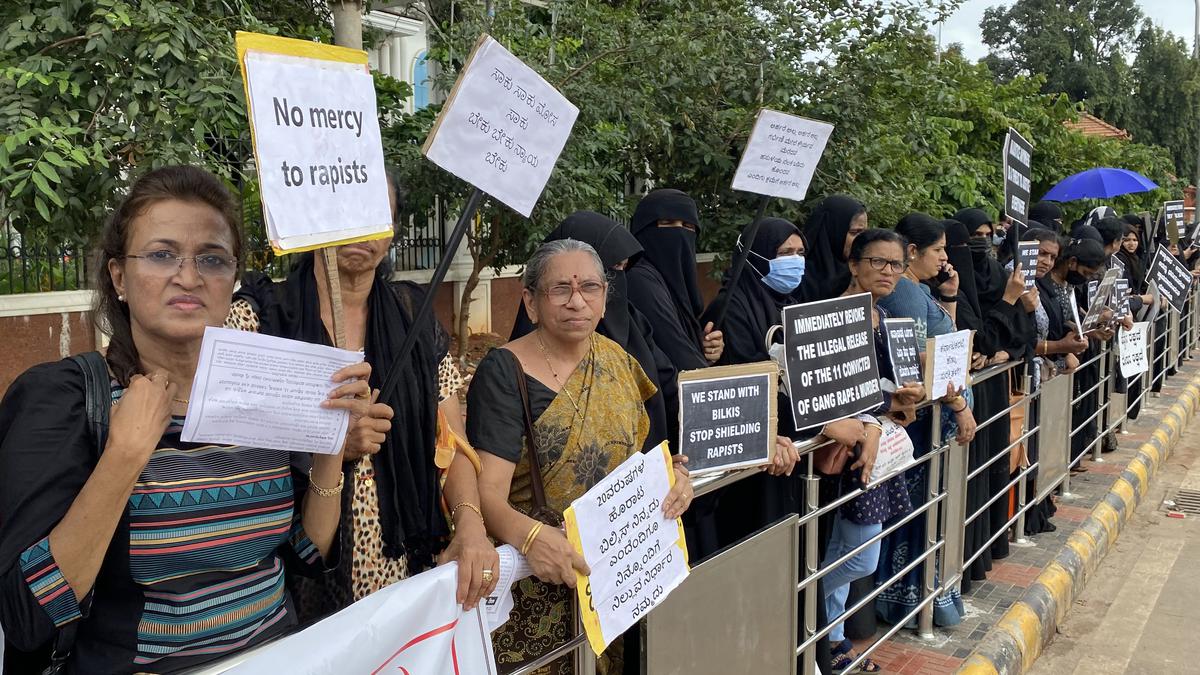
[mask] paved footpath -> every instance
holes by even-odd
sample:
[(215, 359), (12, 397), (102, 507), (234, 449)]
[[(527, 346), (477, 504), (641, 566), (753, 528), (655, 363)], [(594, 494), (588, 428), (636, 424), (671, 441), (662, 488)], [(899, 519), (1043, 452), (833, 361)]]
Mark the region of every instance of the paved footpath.
[[(1064, 632), (1040, 661), (1038, 673), (1196, 673), (1200, 675), (1200, 515), (1183, 520), (1168, 519), (1158, 511), (1165, 490), (1177, 488), (1193, 455), (1200, 455), (1200, 421), (1194, 421), (1164, 469), (1151, 483), (1149, 497), (1139, 505), (1133, 522), (1121, 533), (1114, 551), (1100, 563), (1081, 600), (1096, 605), (1075, 604), (1060, 631)], [(912, 630), (903, 630), (872, 654), (885, 673), (904, 675), (954, 673), (996, 623), (1051, 562), (1113, 484), (1191, 380), (1200, 373), (1200, 361), (1192, 360), (1165, 384), (1160, 397), (1147, 397), (1138, 420), (1126, 426), (1127, 433), (1117, 435), (1119, 450), (1103, 455), (1103, 462), (1083, 461), (1089, 471), (1071, 477), (1072, 499), (1057, 498), (1056, 531), (1030, 537), (1033, 547), (1012, 546), (1009, 558), (994, 562), (986, 581), (975, 583), (970, 593), (963, 596), (968, 615), (955, 627), (937, 628), (933, 639), (922, 639)], [(1114, 592), (1103, 590), (1108, 577), (1132, 584), (1156, 582), (1167, 591), (1161, 594), (1162, 613), (1156, 609), (1142, 625), (1147, 628), (1171, 612), (1190, 611), (1191, 620), (1161, 619), (1174, 627), (1161, 633), (1161, 639), (1145, 638), (1146, 645), (1129, 646), (1129, 665), (1104, 670), (1090, 663), (1095, 646), (1081, 645), (1082, 651), (1061, 657), (1050, 670), (1051, 657), (1074, 639), (1089, 635), (1105, 618), (1100, 614), (1110, 607), (1099, 598), (1114, 597)], [(1156, 553), (1148, 549), (1141, 528), (1152, 521), (1167, 534), (1175, 531), (1192, 533), (1185, 546), (1183, 534), (1171, 534), (1175, 539), (1154, 544), (1161, 549)], [(1128, 605), (1149, 605), (1148, 589), (1129, 589), (1125, 605), (1119, 606), (1112, 620), (1134, 613)], [(1138, 658), (1180, 658), (1185, 666), (1146, 665), (1147, 670), (1133, 670)], [(1130, 640), (1113, 636), (1098, 641), (1115, 648)], [(1130, 635), (1130, 625), (1111, 626), (1123, 636)], [(1189, 656), (1174, 643), (1186, 641), (1192, 651)], [(862, 649), (871, 640), (856, 641)], [(1200, 490), (1200, 476), (1192, 478)], [(1146, 560), (1138, 559), (1144, 548)]]

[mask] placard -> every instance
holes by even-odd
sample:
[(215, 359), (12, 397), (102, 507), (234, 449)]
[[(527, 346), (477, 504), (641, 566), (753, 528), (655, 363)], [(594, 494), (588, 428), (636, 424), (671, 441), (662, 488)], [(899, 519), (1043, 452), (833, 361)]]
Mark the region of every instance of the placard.
[(1186, 234), (1187, 226), (1185, 211), (1185, 204), (1184, 200), (1171, 200), (1163, 203), (1163, 211), (1164, 221), (1169, 233), (1173, 233), (1171, 240), (1173, 244), (1184, 238)]
[(1076, 333), (1082, 336), (1082, 321), (1080, 317), (1076, 293), (1074, 287), (1069, 287), (1067, 291), (1066, 291), (1071, 309), (1072, 313), (1072, 317), (1074, 324)]
[(1036, 284), (1037, 266), (1040, 249), (1040, 241), (1019, 241), (1017, 247), (1017, 255), (1016, 259), (1020, 264), (1020, 268), (1023, 278), (1025, 291), (1035, 290)]
[(1031, 182), (1031, 159), (1033, 146), (1014, 129), (1010, 128), (1004, 142), (1002, 163), (1004, 179), (1005, 214), (1011, 219), (1022, 224), (1027, 223), (1031, 196), (1030, 192)]
[(422, 148), (428, 159), (508, 206), (525, 217), (529, 217), (547, 182), (580, 111), (541, 76), (488, 35), (484, 33), (478, 40)]
[(926, 358), (926, 391), (930, 397), (935, 399), (944, 397), (950, 384), (956, 393), (969, 385), (969, 373), (972, 349), (973, 330), (962, 330), (952, 333), (944, 334), (927, 339)]
[(890, 418), (882, 417), (878, 419), (882, 427), (876, 459), (871, 472), (869, 483), (874, 486), (880, 480), (892, 473), (915, 463), (915, 447), (906, 430)]
[(1147, 353), (1147, 338), (1148, 322), (1139, 322), (1134, 324), (1132, 330), (1119, 329), (1118, 334), (1118, 344), (1119, 364), (1121, 375), (1126, 378), (1132, 378), (1145, 372), (1149, 369), (1149, 365)]
[(804, 199), (815, 170), (835, 126), (826, 122), (799, 117), (768, 109), (761, 109), (736, 171), (732, 184), (733, 189), (799, 201)]
[(393, 228), (377, 113), (374, 83), (364, 51), (278, 37), (240, 32), (236, 36), (237, 51), (242, 70), (268, 240), (277, 254), (390, 236)]
[(1088, 310), (1083, 318), (1083, 328), (1085, 332), (1100, 324), (1100, 319), (1109, 302), (1110, 295), (1119, 276), (1119, 271), (1115, 269), (1109, 269), (1098, 283), (1097, 289), (1093, 295), (1090, 294)]
[(1185, 310), (1188, 292), (1191, 288), (1192, 280), (1191, 273), (1169, 252), (1165, 246), (1159, 246), (1155, 253), (1147, 278), (1155, 282), (1159, 289), (1174, 309), (1182, 314)]
[(1113, 308), (1115, 312), (1115, 319), (1120, 320), (1129, 314), (1129, 305), (1130, 285), (1128, 280), (1124, 278), (1118, 277), (1114, 283), (1110, 304)]
[(799, 430), (814, 427), (877, 407), (883, 399), (873, 335), (870, 293), (856, 295), (789, 306), (782, 310), (782, 324), (784, 328), (785, 370), (791, 396), (791, 406), (795, 428)]
[(687, 576), (689, 570), (682, 521), (665, 519), (661, 507), (676, 477), (665, 441), (649, 453), (635, 453), (573, 503), (564, 514), (568, 540), (584, 558), (591, 571), (590, 576), (577, 575), (577, 592), (585, 631), (594, 652), (599, 655), (612, 641), (663, 601)]
[(772, 459), (778, 422), (777, 411), (779, 368), (774, 362), (769, 362), (713, 367), (680, 373), (678, 381), (680, 416), (680, 453), (689, 458), (688, 469), (694, 475), (768, 464)]
[(1094, 305), (1095, 298), (1098, 291), (1100, 282), (1097, 280), (1089, 280), (1087, 283), (1086, 295), (1089, 308)]
[(916, 325), (914, 320), (909, 318), (889, 318), (884, 320), (888, 337), (888, 349), (896, 386), (900, 387), (908, 383), (921, 383), (921, 361), (916, 334)]

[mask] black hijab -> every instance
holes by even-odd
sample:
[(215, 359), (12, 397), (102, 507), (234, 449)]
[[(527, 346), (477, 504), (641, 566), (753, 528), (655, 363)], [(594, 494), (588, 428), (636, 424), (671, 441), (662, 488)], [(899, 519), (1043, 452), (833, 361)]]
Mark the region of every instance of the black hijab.
[[(684, 192), (672, 189), (658, 189), (650, 192), (638, 203), (631, 220), (631, 231), (644, 248), (643, 264), (648, 263), (657, 269), (667, 283), (669, 290), (686, 321), (689, 316), (694, 322), (703, 310), (704, 305), (697, 278), (696, 247), (701, 225), (695, 201)], [(656, 223), (661, 220), (679, 220), (695, 226), (694, 232), (686, 228), (659, 228)]]
[[(438, 472), (434, 463), (439, 395), (438, 366), (448, 351), (448, 336), (435, 325), (422, 331), (414, 346), (410, 369), (394, 392), (378, 402), (389, 405), (399, 423), (393, 424), (381, 451), (371, 456), (377, 488), (384, 555), (394, 558), (407, 554), (411, 570), (421, 570), (431, 566), (441, 538), (450, 534), (439, 506)], [(263, 274), (248, 274), (236, 296), (251, 301), (259, 312), (261, 333), (319, 344), (333, 344), (321, 320), (312, 252), (300, 255), (284, 284), (275, 283)], [(413, 284), (391, 284), (390, 271), (384, 264), (377, 271), (368, 297), (365, 354), (372, 367), (369, 386), (380, 389), (411, 325), (411, 318), (425, 290)]]
[[(999, 261), (988, 254), (992, 243), (988, 240), (986, 248), (977, 247), (971, 250), (971, 259), (974, 273), (978, 307), (985, 312), (998, 302), (1003, 296), (1008, 277)], [(964, 226), (968, 236), (974, 238), (976, 230), (984, 224), (994, 224), (992, 218), (981, 208), (960, 209), (953, 218)], [(950, 235), (948, 226), (947, 230), (948, 246)], [(1013, 232), (1013, 236), (1020, 236)], [(959, 269), (957, 263), (954, 268)]]
[[(565, 239), (574, 239), (591, 245), (598, 253), (610, 283), (604, 317), (597, 326), (597, 332), (619, 344), (625, 351), (636, 359), (647, 376), (654, 380), (659, 391), (645, 403), (652, 426), (642, 449), (649, 449), (668, 439), (674, 444), (674, 416), (668, 414), (675, 406), (667, 404), (668, 397), (674, 405), (676, 371), (659, 352), (658, 358), (650, 338), (642, 332), (648, 324), (629, 303), (625, 271), (612, 269), (614, 265), (626, 260), (630, 266), (642, 256), (642, 247), (627, 228), (608, 217), (592, 211), (577, 211), (569, 216), (545, 238), (546, 242)], [(534, 331), (523, 302), (519, 305), (510, 341)]]
[[(770, 272), (770, 260), (774, 259), (780, 246), (793, 235), (803, 236), (796, 224), (781, 218), (765, 218), (761, 221), (747, 259), (750, 268), (744, 270), (735, 285), (730, 283), (730, 273), (726, 271), (722, 289), (716, 299), (710, 304), (703, 317), (704, 321), (714, 321), (725, 305), (729, 305), (726, 323), (738, 329), (725, 331), (725, 349), (721, 364), (734, 364), (765, 360), (770, 358), (763, 343), (767, 330), (781, 321), (781, 308), (801, 301), (793, 294), (781, 294), (765, 285), (761, 279)], [(804, 279), (808, 279), (810, 271), (806, 268)], [(806, 255), (806, 265), (811, 258)]]
[(1039, 201), (1032, 206), (1029, 211), (1029, 219), (1043, 223), (1046, 228), (1058, 234), (1063, 233), (1062, 226), (1063, 211), (1058, 203), (1050, 201)]
[[(945, 229), (947, 259), (959, 275), (959, 293), (960, 301), (965, 300), (976, 317), (982, 317), (981, 307), (978, 296), (976, 270), (968, 243), (970, 232), (965, 224), (955, 219), (948, 219), (940, 221)], [(959, 318), (959, 329), (968, 328), (979, 330), (979, 325), (963, 326), (962, 313), (957, 313)]]
[(1135, 253), (1131, 254), (1126, 251), (1123, 244), (1119, 247), (1115, 255), (1123, 263), (1128, 274), (1132, 293), (1139, 294), (1145, 291), (1145, 281), (1146, 267), (1143, 256), (1145, 248), (1144, 233), (1140, 231), (1144, 226), (1142, 218), (1136, 214), (1127, 214), (1121, 219), (1130, 225), (1131, 230), (1138, 238), (1138, 249)]
[(806, 290), (813, 300), (838, 297), (849, 287), (851, 277), (845, 256), (845, 242), (853, 219), (858, 215), (866, 212), (866, 206), (861, 202), (847, 195), (835, 194), (827, 197), (818, 202), (808, 217), (803, 228), (804, 235), (810, 247), (807, 253), (805, 278), (810, 280)]

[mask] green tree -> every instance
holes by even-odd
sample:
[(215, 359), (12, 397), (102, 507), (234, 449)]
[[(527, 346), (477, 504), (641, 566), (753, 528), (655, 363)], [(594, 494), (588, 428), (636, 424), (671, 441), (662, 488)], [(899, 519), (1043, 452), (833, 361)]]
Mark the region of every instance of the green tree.
[(1133, 63), (1134, 105), (1127, 128), (1139, 142), (1156, 144), (1167, 148), (1172, 154), (1177, 175), (1189, 180), (1195, 180), (1198, 123), (1194, 112), (1200, 107), (1200, 66), (1190, 55), (1186, 42), (1146, 21), (1137, 39), (1137, 56)]
[(1086, 102), (1088, 109), (1114, 124), (1124, 125), (1130, 110), (1127, 71), (1122, 52), (1132, 46), (1136, 29), (1143, 16), (1135, 0), (1018, 0), (1010, 6), (994, 6), (987, 9), (980, 24), (983, 41), (991, 50), (985, 61), (1003, 81), (1019, 74), (1045, 76), (1044, 92), (1065, 92), (1074, 101)]

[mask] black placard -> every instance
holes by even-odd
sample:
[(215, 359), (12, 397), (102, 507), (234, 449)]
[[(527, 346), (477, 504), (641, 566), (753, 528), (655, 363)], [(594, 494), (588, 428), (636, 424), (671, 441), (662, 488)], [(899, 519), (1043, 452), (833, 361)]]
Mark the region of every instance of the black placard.
[(783, 309), (785, 363), (795, 427), (799, 430), (822, 425), (878, 406), (883, 401), (872, 331), (870, 294), (862, 294), (790, 306)]
[(1163, 206), (1164, 221), (1169, 233), (1173, 232), (1177, 235), (1171, 238), (1172, 241), (1180, 240), (1185, 237), (1187, 226), (1185, 215), (1184, 202), (1183, 200), (1164, 201)]
[(896, 386), (902, 386), (907, 383), (922, 383), (920, 354), (916, 336), (916, 325), (914, 319), (902, 318), (890, 318), (884, 320), (887, 329), (889, 354)]
[(1023, 224), (1028, 221), (1031, 179), (1031, 165), (1032, 145), (1015, 130), (1010, 128), (1004, 143), (1002, 164), (1004, 177), (1004, 212), (1010, 219)]
[(710, 368), (681, 374), (679, 384), (681, 453), (689, 458), (688, 468), (694, 474), (766, 464), (770, 461), (777, 428), (776, 412), (778, 369), (772, 361), (764, 364)]
[(1112, 294), (1112, 302), (1109, 304), (1115, 309), (1115, 318), (1119, 320), (1124, 318), (1129, 312), (1129, 305), (1130, 285), (1128, 280), (1124, 278), (1117, 278), (1114, 283)]
[(1037, 263), (1040, 247), (1040, 241), (1023, 241), (1018, 243), (1017, 256), (1017, 260), (1020, 264), (1023, 277), (1025, 291), (1029, 291), (1034, 289), (1036, 284)]
[(1155, 282), (1160, 292), (1178, 312), (1184, 313), (1188, 293), (1192, 283), (1192, 277), (1189, 271), (1167, 250), (1166, 246), (1158, 246), (1149, 273), (1147, 277)]

